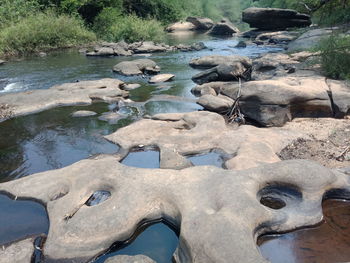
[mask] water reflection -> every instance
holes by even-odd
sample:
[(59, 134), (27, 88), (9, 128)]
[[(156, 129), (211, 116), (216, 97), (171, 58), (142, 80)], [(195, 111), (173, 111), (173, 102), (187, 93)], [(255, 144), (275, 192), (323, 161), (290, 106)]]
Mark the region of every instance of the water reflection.
[(122, 162), (122, 164), (129, 166), (141, 168), (145, 168), (154, 169), (160, 168), (160, 155), (159, 151), (149, 150), (144, 150), (146, 151), (142, 151), (130, 152), (127, 156)]
[(198, 166), (210, 165), (215, 166), (221, 168), (223, 168), (224, 162), (224, 160), (221, 154), (214, 152), (210, 152), (210, 153), (192, 156), (188, 157), (188, 158), (192, 163), (193, 165)]
[[(158, 223), (152, 225), (148, 227), (142, 232), (136, 234), (135, 240), (131, 240), (131, 243), (125, 247), (120, 249), (120, 247), (115, 252), (111, 252), (98, 258), (94, 263), (103, 263), (107, 258), (119, 255), (145, 255), (149, 257), (158, 263), (172, 263), (172, 256), (175, 251), (178, 244), (178, 238), (174, 231), (164, 223)], [(142, 231), (143, 229), (139, 230)]]
[(324, 222), (320, 226), (296, 231), (282, 235), (268, 236), (264, 236), (259, 239), (258, 243), (260, 250), (264, 257), (273, 263), (325, 263), (346, 262), (350, 261), (350, 201), (336, 200), (328, 200), (323, 202), (323, 211), (325, 218)]

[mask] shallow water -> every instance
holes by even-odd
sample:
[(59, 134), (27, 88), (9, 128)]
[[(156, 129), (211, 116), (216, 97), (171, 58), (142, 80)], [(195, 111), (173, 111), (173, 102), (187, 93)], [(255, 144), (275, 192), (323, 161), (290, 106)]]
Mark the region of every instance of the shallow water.
[(6, 244), (24, 239), (28, 237), (35, 236), (42, 234), (47, 234), (49, 227), (49, 222), (46, 211), (45, 207), (37, 202), (25, 200), (11, 200), (8, 196), (0, 194), (0, 246)]
[(103, 263), (107, 258), (119, 255), (145, 255), (149, 257), (158, 263), (171, 263), (172, 256), (176, 249), (178, 244), (178, 238), (174, 231), (164, 223), (158, 223), (152, 225), (148, 227), (137, 236), (135, 240), (131, 241), (126, 247), (119, 249), (115, 252), (111, 252), (105, 255), (98, 258), (94, 263)]
[(257, 241), (262, 255), (273, 263), (325, 263), (346, 262), (350, 262), (350, 201), (336, 200), (328, 200), (323, 203), (324, 222), (317, 227), (307, 228), (280, 235), (267, 235), (262, 237)]
[(221, 168), (223, 168), (224, 164), (224, 160), (221, 154), (214, 152), (210, 152), (210, 153), (192, 156), (188, 157), (188, 158), (192, 163), (193, 165), (197, 166), (201, 166), (208, 165), (215, 166)]
[(146, 151), (142, 151), (130, 152), (126, 157), (121, 163), (127, 166), (135, 167), (140, 168), (146, 168), (155, 169), (160, 168), (160, 155), (159, 151), (147, 150)]

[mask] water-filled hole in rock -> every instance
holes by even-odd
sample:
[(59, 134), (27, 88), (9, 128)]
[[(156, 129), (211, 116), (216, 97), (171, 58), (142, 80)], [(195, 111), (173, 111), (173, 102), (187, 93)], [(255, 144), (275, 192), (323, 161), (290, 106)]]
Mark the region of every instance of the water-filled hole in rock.
[(140, 227), (130, 240), (123, 242), (118, 242), (113, 245), (110, 251), (96, 259), (93, 263), (103, 263), (108, 258), (113, 257), (119, 255), (127, 255), (131, 256), (136, 255), (145, 255), (152, 259), (158, 263), (172, 263), (172, 256), (176, 249), (178, 245), (178, 238), (177, 234), (171, 226), (164, 222), (159, 222), (161, 223), (156, 223)]
[(148, 168), (153, 169), (160, 168), (160, 155), (159, 151), (153, 150), (145, 150), (143, 151), (137, 151), (131, 152), (123, 159), (121, 163), (125, 165), (140, 168)]
[(101, 190), (94, 192), (87, 201), (86, 204), (88, 206), (95, 206), (101, 203), (102, 203), (110, 198), (111, 194), (109, 191)]
[(224, 160), (225, 161), (221, 154), (216, 152), (208, 152), (210, 153), (195, 155), (188, 157), (188, 161), (189, 159), (191, 161), (193, 165), (198, 166), (210, 165), (218, 167), (223, 168), (224, 164)]
[(37, 236), (41, 234), (47, 234), (49, 227), (49, 221), (47, 213), (45, 207), (37, 202), (26, 200), (13, 200), (6, 195), (0, 194), (0, 245), (4, 245), (27, 238), (33, 236)]
[(350, 201), (332, 199), (323, 202), (323, 207), (324, 221), (318, 226), (298, 230), (289, 233), (276, 235), (267, 235), (261, 236), (258, 240), (258, 245), (263, 256), (273, 263), (325, 263), (346, 262), (350, 262)]

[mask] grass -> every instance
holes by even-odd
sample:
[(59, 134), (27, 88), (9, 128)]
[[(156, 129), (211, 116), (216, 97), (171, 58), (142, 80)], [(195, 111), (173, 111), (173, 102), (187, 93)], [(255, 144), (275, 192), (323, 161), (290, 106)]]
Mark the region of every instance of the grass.
[(82, 44), (91, 42), (97, 39), (96, 38), (95, 34), (87, 30), (80, 19), (66, 15), (57, 15), (54, 11), (50, 11), (43, 13), (39, 13), (33, 14), (25, 18), (21, 19), (18, 23), (14, 23), (4, 28), (0, 32), (0, 55), (21, 55), (46, 50), (76, 46)]

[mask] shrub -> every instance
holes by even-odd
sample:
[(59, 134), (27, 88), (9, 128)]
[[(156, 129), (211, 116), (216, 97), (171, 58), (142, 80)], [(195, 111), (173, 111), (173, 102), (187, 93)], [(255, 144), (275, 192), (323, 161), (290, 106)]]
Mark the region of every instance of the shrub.
[(0, 3), (0, 29), (5, 27), (12, 23), (18, 22), (22, 18), (33, 14), (39, 10), (39, 4), (34, 0), (1, 0)]
[(333, 35), (330, 37), (322, 41), (319, 48), (321, 52), (321, 62), (322, 68), (324, 72), (328, 77), (336, 79), (350, 79), (350, 35)]
[(118, 15), (118, 11), (114, 9), (108, 9), (102, 11), (96, 19), (95, 22), (94, 29), (97, 35), (103, 39), (107, 41), (115, 41), (124, 40), (127, 42), (144, 41), (148, 40), (159, 41), (163, 40), (164, 34), (163, 25), (159, 22), (153, 19), (143, 19), (138, 17), (134, 15), (124, 16)]
[(3, 29), (0, 33), (0, 53), (8, 54), (10, 55), (23, 54), (43, 50), (74, 46), (92, 41), (96, 39), (94, 33), (87, 31), (84, 27), (80, 19), (64, 15), (58, 15), (51, 11), (31, 15)]

